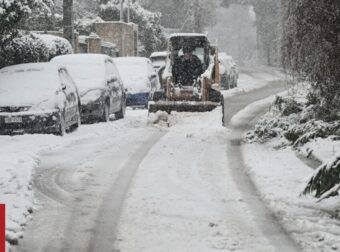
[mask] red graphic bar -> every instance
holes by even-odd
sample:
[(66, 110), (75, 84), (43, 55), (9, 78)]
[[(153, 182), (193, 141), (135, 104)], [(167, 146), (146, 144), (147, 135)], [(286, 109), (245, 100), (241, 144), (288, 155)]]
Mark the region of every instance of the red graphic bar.
[(4, 204), (0, 204), (0, 252), (5, 252), (5, 206)]

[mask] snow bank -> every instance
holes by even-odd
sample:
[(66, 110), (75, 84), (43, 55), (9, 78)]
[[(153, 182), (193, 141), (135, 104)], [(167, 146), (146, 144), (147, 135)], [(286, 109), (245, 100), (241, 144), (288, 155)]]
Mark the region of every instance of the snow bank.
[(0, 136), (0, 144), (7, 147), (0, 150), (0, 202), (6, 204), (6, 210), (7, 214), (6, 219), (6, 240), (15, 245), (17, 243), (19, 238), (23, 235), (23, 229), (34, 208), (33, 203), (32, 181), (31, 181), (33, 170), (39, 163), (39, 152), (47, 148), (51, 148), (59, 143), (60, 143), (60, 138), (53, 136), (26, 135), (13, 137), (5, 136)]
[[(326, 200), (321, 204), (315, 203), (314, 200), (308, 197), (298, 197), (306, 184), (308, 178), (313, 172), (313, 170), (300, 161), (290, 148), (281, 148), (282, 144), (280, 139), (277, 138), (265, 144), (247, 144), (243, 147), (245, 162), (248, 168), (248, 172), (266, 203), (288, 232), (292, 234), (304, 251), (331, 251), (340, 249), (340, 242), (338, 238), (340, 234), (340, 230), (339, 219), (335, 218), (337, 212), (340, 208), (339, 203), (339, 198)], [(248, 117), (255, 108), (254, 107), (263, 105), (264, 101), (260, 102), (247, 107), (233, 119), (234, 123), (238, 121), (237, 118)]]

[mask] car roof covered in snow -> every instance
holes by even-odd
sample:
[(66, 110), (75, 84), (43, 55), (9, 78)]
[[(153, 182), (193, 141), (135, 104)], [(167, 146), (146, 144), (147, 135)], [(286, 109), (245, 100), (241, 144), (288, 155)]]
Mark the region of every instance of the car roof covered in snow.
[(79, 92), (81, 96), (87, 92), (92, 89), (101, 89), (105, 87), (105, 83), (106, 79), (108, 73), (106, 68), (105, 61), (112, 58), (106, 55), (102, 54), (72, 54), (68, 55), (64, 55), (53, 58), (50, 62), (56, 64), (64, 65), (68, 69), (70, 74), (73, 78), (77, 85)]
[(166, 57), (167, 55), (167, 51), (163, 51), (159, 52), (153, 52), (150, 56), (150, 58), (161, 57)]
[(48, 63), (27, 63), (25, 64), (21, 64), (4, 67), (5, 68), (0, 69), (0, 73), (5, 73), (24, 72), (39, 72), (58, 73), (56, 72), (58, 69), (58, 65), (56, 65)]
[(105, 60), (110, 58), (109, 56), (102, 54), (69, 54), (67, 55), (63, 55), (54, 57), (50, 62), (55, 63), (84, 63), (88, 62), (97, 63), (105, 62)]
[[(148, 58), (140, 57), (119, 57), (114, 59), (114, 61), (124, 85), (124, 87), (128, 89), (129, 92), (143, 92), (150, 91), (150, 84), (148, 80), (148, 76), (152, 70), (153, 70), (151, 66), (151, 62)], [(148, 64), (148, 61), (150, 64), (150, 70)]]
[(179, 37), (207, 37), (207, 34), (199, 33), (173, 33), (175, 34), (171, 34), (170, 37), (170, 38)]
[(58, 66), (48, 63), (30, 63), (28, 64), (23, 64), (6, 67), (0, 70), (0, 105), (5, 105), (10, 106), (35, 104), (35, 102), (45, 100), (49, 97), (54, 96), (56, 91), (61, 87), (58, 71)]
[(218, 55), (219, 58), (222, 59), (233, 59), (232, 56), (231, 56), (224, 52), (219, 52)]

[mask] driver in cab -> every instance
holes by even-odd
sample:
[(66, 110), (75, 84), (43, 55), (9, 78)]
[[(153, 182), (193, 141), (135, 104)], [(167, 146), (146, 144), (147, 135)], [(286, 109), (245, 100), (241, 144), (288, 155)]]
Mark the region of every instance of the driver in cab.
[(174, 70), (176, 74), (175, 75), (177, 80), (176, 83), (181, 85), (184, 86), (189, 86), (193, 85), (194, 80), (195, 80), (203, 73), (203, 69), (202, 64), (200, 60), (197, 56), (193, 54), (193, 48), (189, 46), (184, 46), (183, 49), (183, 55), (179, 57), (178, 61)]

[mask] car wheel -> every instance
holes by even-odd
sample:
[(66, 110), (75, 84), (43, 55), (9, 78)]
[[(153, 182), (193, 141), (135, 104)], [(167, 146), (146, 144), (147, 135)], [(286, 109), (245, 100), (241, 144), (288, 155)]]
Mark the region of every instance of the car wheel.
[(125, 101), (124, 103), (122, 100), (121, 105), (121, 110), (119, 112), (115, 113), (115, 118), (118, 119), (123, 119), (125, 115), (126, 107)]
[(61, 112), (60, 116), (60, 120), (58, 128), (59, 128), (57, 133), (59, 134), (57, 135), (64, 136), (66, 133), (66, 129), (65, 114), (64, 112)]
[(101, 120), (103, 122), (109, 122), (109, 111), (110, 109), (108, 104), (106, 102), (103, 109), (103, 114)]

